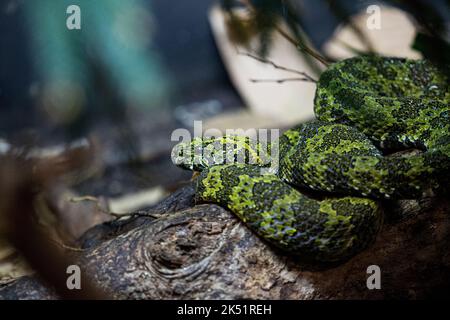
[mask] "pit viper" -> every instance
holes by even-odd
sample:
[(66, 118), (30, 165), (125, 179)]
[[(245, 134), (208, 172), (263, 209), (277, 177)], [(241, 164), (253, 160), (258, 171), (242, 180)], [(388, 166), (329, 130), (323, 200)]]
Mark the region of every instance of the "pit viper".
[[(229, 209), (262, 238), (287, 252), (320, 262), (340, 261), (353, 256), (373, 242), (383, 222), (384, 211), (381, 204), (383, 199), (413, 199), (431, 191), (435, 193), (446, 192), (448, 188), (450, 168), (450, 82), (448, 76), (427, 60), (412, 60), (371, 55), (351, 58), (331, 64), (319, 77), (314, 102), (315, 120), (287, 130), (278, 140), (277, 172), (261, 171), (267, 163), (267, 157), (275, 157), (272, 147), (243, 136), (226, 135), (221, 137), (198, 137), (189, 142), (180, 142), (173, 150), (172, 161), (180, 167), (201, 172), (195, 183), (195, 201), (216, 203)], [(409, 148), (420, 149), (421, 153), (410, 156), (386, 156), (389, 152)]]

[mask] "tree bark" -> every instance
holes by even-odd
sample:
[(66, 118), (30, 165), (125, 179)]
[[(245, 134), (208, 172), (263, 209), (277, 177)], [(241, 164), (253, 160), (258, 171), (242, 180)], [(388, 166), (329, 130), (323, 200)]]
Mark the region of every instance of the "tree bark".
[[(391, 299), (439, 298), (450, 293), (450, 202), (445, 199), (431, 199), (385, 203), (385, 222), (374, 244), (363, 252), (343, 263), (335, 265), (308, 265), (271, 247), (255, 235), (230, 212), (216, 205), (193, 203), (193, 187), (188, 185), (170, 196), (143, 216), (101, 224), (86, 232), (79, 241), (84, 251), (71, 253), (77, 256), (82, 272), (90, 276), (91, 280), (109, 293), (111, 297), (121, 299)], [(25, 298), (58, 298), (35, 277), (23, 277), (0, 288), (0, 298), (6, 299)], [(381, 289), (369, 290), (366, 283), (369, 276), (366, 269), (371, 265), (378, 265), (381, 271)]]

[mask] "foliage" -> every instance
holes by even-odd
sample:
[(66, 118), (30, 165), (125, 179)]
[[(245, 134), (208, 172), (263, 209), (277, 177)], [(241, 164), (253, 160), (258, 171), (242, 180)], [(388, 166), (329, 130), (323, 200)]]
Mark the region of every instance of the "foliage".
[[(291, 34), (281, 34), (298, 47), (301, 53), (309, 57), (309, 61), (315, 64), (319, 61), (324, 63), (327, 59), (322, 52), (315, 52), (309, 46), (311, 35), (301, 31), (305, 25), (302, 15), (304, 1), (298, 0), (222, 0), (222, 4), (228, 15), (228, 25), (232, 40), (241, 45), (248, 45), (251, 38), (257, 36), (259, 43), (258, 53), (263, 57), (267, 55), (274, 32), (284, 32), (279, 27), (279, 23), (284, 22)], [(424, 56), (436, 63), (444, 65), (450, 64), (449, 43), (445, 38), (446, 26), (444, 14), (438, 11), (431, 1), (419, 0), (388, 0), (383, 2), (388, 5), (395, 6), (409, 13), (414, 19), (416, 24), (417, 36), (412, 48), (420, 51)], [(350, 18), (353, 13), (349, 8), (349, 2), (344, 0), (317, 0), (330, 10), (339, 22), (348, 24), (366, 47), (368, 52), (373, 52), (372, 46), (358, 27), (352, 23)], [(233, 9), (238, 7), (245, 8), (249, 14), (244, 17), (238, 15)], [(445, 5), (450, 10), (450, 0), (446, 0)]]

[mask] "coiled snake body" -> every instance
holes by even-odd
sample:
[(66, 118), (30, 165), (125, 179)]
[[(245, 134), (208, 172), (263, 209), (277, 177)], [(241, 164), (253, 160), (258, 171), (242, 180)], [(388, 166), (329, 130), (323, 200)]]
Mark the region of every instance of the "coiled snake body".
[[(216, 203), (228, 208), (260, 236), (280, 248), (316, 261), (336, 261), (348, 258), (360, 251), (373, 241), (382, 224), (383, 216), (379, 199), (412, 199), (430, 191), (440, 193), (448, 190), (450, 163), (450, 91), (449, 78), (429, 62), (371, 56), (361, 56), (332, 64), (320, 77), (317, 86), (314, 105), (317, 121), (302, 124), (285, 132), (279, 139), (279, 169), (276, 174), (263, 172), (256, 164), (264, 165), (263, 159), (270, 151), (259, 143), (252, 143), (247, 137), (229, 136), (213, 138), (197, 138), (189, 143), (180, 143), (174, 148), (173, 160), (178, 166), (202, 172), (196, 181), (196, 200)], [(411, 156), (384, 156), (385, 151), (416, 147), (424, 152)], [(250, 164), (224, 164), (226, 160), (236, 160), (239, 156)], [(314, 197), (314, 190), (322, 192), (320, 197)]]

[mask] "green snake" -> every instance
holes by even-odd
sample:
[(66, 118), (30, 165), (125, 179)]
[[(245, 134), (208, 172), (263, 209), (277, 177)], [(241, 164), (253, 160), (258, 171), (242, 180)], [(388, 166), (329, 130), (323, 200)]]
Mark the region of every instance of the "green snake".
[[(216, 203), (229, 209), (262, 238), (285, 251), (319, 262), (341, 261), (355, 255), (374, 241), (383, 221), (382, 199), (413, 199), (429, 192), (439, 193), (448, 191), (450, 163), (450, 82), (446, 75), (428, 61), (383, 57), (372, 55), (355, 57), (332, 64), (321, 75), (316, 88), (314, 107), (317, 120), (299, 125), (286, 131), (278, 141), (278, 170), (273, 173), (261, 170), (267, 157), (274, 156), (271, 147), (242, 136), (198, 137), (189, 142), (181, 142), (173, 149), (172, 160), (181, 167), (201, 172), (195, 183), (196, 201)], [(410, 156), (386, 155), (392, 151), (409, 148), (420, 149), (421, 153)]]

